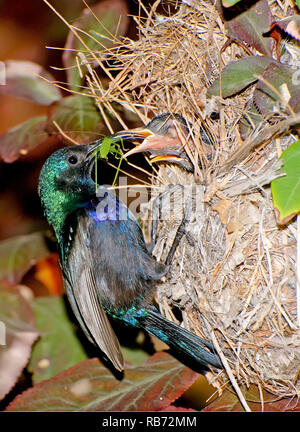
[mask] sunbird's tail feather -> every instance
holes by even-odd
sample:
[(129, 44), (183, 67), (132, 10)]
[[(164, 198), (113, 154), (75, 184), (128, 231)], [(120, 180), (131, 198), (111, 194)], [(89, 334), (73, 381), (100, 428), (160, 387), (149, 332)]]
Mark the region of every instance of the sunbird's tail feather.
[(174, 323), (168, 320), (154, 308), (147, 309), (148, 314), (145, 316), (140, 324), (147, 332), (165, 342), (170, 348), (175, 350), (176, 353), (180, 353), (186, 358), (197, 364), (207, 370), (208, 365), (211, 365), (217, 368), (223, 368), (222, 364), (218, 356), (213, 352), (214, 350), (211, 344), (198, 336)]

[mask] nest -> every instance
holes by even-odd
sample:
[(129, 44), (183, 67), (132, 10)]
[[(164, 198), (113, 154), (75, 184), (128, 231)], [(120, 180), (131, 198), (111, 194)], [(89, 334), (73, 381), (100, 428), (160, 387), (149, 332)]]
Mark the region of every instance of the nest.
[[(291, 137), (282, 133), (289, 120), (283, 120), (272, 127), (265, 122), (244, 141), (240, 137), (238, 121), (245, 112), (251, 89), (229, 99), (216, 98), (208, 100), (205, 91), (225, 65), (246, 55), (244, 49), (233, 43), (222, 52), (222, 48), (227, 40), (222, 22), (211, 1), (184, 0), (172, 15), (158, 14), (156, 9), (160, 2), (156, 2), (145, 19), (135, 17), (139, 33), (138, 39), (134, 41), (126, 39), (120, 45), (99, 55), (97, 62), (115, 73), (105, 90), (100, 88), (94, 72), (90, 70), (92, 93), (102, 111), (104, 106), (111, 114), (116, 115), (116, 104), (146, 123), (152, 115), (167, 112), (181, 114), (195, 126), (195, 147), (187, 149), (195, 167), (195, 174), (190, 174), (175, 166), (161, 165), (153, 179), (152, 199), (146, 208), (143, 220), (145, 235), (149, 232), (159, 200), (161, 205), (154, 254), (158, 260), (164, 261), (183, 216), (188, 214), (187, 234), (183, 238), (176, 252), (169, 275), (157, 288), (158, 302), (162, 312), (171, 320), (213, 342), (226, 365), (225, 371), (211, 373), (210, 380), (221, 388), (228, 379), (237, 386), (254, 384), (279, 396), (300, 396), (299, 366), (300, 362), (300, 336), (296, 310), (296, 261), (297, 221), (280, 228), (276, 222), (269, 184), (278, 174), (278, 150), (284, 150), (292, 141)], [(200, 124), (208, 131), (213, 146), (210, 157), (204, 156), (199, 130)], [(275, 15), (284, 13), (275, 1), (271, 5)], [(218, 112), (218, 119), (212, 120), (211, 112)]]

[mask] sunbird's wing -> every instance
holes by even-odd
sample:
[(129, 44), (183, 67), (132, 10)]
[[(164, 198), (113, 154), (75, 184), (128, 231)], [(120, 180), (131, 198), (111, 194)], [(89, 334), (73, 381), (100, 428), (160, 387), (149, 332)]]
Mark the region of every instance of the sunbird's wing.
[(88, 338), (97, 345), (110, 360), (116, 369), (122, 371), (124, 368), (124, 362), (119, 342), (104, 311), (101, 307), (97, 295), (97, 289), (100, 290), (96, 283), (94, 263), (89, 245), (92, 240), (87, 237), (88, 229), (87, 230), (88, 218), (87, 214), (79, 216), (76, 230), (71, 249), (67, 259), (67, 264), (64, 269), (66, 290), (73, 310), (83, 330)]

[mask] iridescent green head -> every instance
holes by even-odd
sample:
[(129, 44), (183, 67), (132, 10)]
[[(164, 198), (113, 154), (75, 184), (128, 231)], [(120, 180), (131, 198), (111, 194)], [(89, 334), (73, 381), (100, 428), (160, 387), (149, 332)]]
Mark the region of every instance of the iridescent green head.
[(63, 226), (67, 217), (77, 209), (84, 206), (86, 202), (95, 197), (96, 191), (96, 186), (91, 177), (91, 172), (93, 164), (93, 150), (96, 146), (86, 145), (68, 147), (58, 150), (49, 157), (44, 164), (40, 174), (38, 190), (48, 221), (53, 227), (59, 242), (61, 239)]

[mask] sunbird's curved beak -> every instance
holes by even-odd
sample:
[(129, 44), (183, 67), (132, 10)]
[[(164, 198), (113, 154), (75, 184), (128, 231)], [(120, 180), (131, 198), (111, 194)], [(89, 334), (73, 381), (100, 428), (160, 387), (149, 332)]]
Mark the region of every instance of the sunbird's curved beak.
[(155, 135), (154, 133), (147, 129), (135, 129), (137, 130), (127, 131), (127, 135), (126, 138), (132, 140), (141, 140), (142, 138), (142, 142), (137, 144), (136, 147), (130, 150), (124, 154), (124, 158), (126, 158), (134, 154), (143, 152), (147, 151), (152, 147), (152, 143), (150, 143), (151, 137), (154, 137)]
[(120, 131), (113, 135), (114, 139), (115, 138), (119, 137), (125, 140), (142, 139), (144, 139), (154, 134), (149, 130), (147, 129), (142, 129), (136, 128), (138, 129), (134, 129), (125, 131)]
[(97, 158), (97, 151), (101, 146), (103, 140), (101, 139), (98, 140), (89, 144), (89, 148), (86, 157), (86, 161), (85, 172), (88, 177), (90, 177), (92, 172), (93, 166)]
[[(129, 131), (120, 131), (111, 136), (112, 139), (117, 140), (116, 139), (132, 141), (141, 141), (143, 142), (138, 142), (134, 148), (125, 153), (123, 157), (126, 158), (134, 154), (148, 152), (150, 153), (150, 162), (161, 162), (161, 161), (173, 163), (180, 163), (183, 158), (178, 154), (167, 153), (169, 152), (155, 156), (155, 153), (164, 152), (169, 148), (170, 150), (178, 144), (180, 140), (163, 135), (156, 134), (148, 129), (137, 128)], [(87, 155), (87, 162), (89, 165), (97, 158), (98, 150), (101, 147), (103, 140), (101, 139), (90, 144), (90, 148)]]
[[(136, 147), (125, 154), (124, 157), (134, 153), (146, 151), (147, 150), (143, 148), (137, 149), (144, 144), (147, 137), (154, 135), (151, 131), (146, 129), (144, 130), (140, 130), (122, 131), (118, 132), (111, 136), (112, 139), (117, 140), (117, 139), (124, 140), (143, 140), (142, 143), (137, 145)], [(89, 144), (90, 148), (87, 154), (87, 159), (89, 160), (93, 158), (91, 157), (96, 155), (97, 151), (102, 145), (103, 139), (101, 139), (96, 141)]]
[[(153, 135), (152, 131), (144, 130), (140, 130), (136, 130), (126, 131), (120, 131), (108, 137), (115, 141), (130, 140), (142, 140), (142, 143), (139, 144), (134, 148), (125, 154), (124, 158), (131, 154), (146, 151), (148, 148), (144, 148), (146, 143), (146, 138)], [(100, 157), (100, 153), (99, 149), (100, 149), (103, 142), (103, 138), (93, 142), (89, 144), (89, 148), (86, 157), (86, 165), (87, 173), (90, 174), (93, 164), (96, 160), (96, 159)]]

